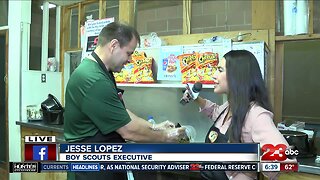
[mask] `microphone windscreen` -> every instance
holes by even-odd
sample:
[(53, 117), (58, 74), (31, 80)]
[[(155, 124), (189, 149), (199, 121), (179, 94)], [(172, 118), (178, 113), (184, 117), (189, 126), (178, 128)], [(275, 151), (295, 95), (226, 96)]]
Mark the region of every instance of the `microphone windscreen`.
[(198, 82), (196, 83), (195, 83), (192, 89), (193, 92), (197, 93), (201, 91), (202, 89), (202, 83)]

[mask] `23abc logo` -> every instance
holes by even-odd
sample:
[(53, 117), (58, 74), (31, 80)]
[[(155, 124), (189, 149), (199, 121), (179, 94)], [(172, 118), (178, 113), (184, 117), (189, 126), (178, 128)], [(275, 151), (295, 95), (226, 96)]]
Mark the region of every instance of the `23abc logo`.
[(273, 146), (275, 145), (269, 144), (264, 144), (261, 149), (263, 153), (262, 158), (261, 156), (261, 161), (283, 161), (287, 159), (288, 158), (292, 159), (291, 158), (295, 157), (299, 154), (298, 150), (289, 148), (288, 150), (287, 147), (285, 144), (280, 144)]

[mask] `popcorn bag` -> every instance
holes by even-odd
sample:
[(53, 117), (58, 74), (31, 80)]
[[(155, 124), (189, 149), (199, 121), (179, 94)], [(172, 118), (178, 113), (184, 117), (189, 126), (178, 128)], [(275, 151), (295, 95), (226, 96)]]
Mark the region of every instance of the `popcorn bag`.
[(199, 80), (204, 84), (210, 84), (214, 83), (213, 78), (213, 76), (216, 70), (218, 63), (218, 53), (208, 52), (204, 52), (206, 53), (202, 53), (198, 54), (198, 57), (196, 63), (196, 69)]
[(134, 69), (133, 67), (134, 77), (134, 83), (153, 83), (154, 81), (153, 77), (152, 68), (153, 58), (151, 57), (146, 57), (146, 53), (142, 52), (135, 51), (133, 55), (132, 56), (132, 63), (134, 63)]
[(135, 51), (132, 56), (132, 58), (131, 62), (126, 64), (122, 70), (118, 73), (114, 73), (115, 79), (117, 83), (152, 83), (154, 82), (152, 70), (152, 66), (153, 58), (151, 57), (148, 58), (144, 52), (141, 52)]
[(114, 73), (114, 75), (116, 82), (121, 83), (134, 83), (134, 63), (127, 63), (121, 71), (122, 72), (116, 73)]

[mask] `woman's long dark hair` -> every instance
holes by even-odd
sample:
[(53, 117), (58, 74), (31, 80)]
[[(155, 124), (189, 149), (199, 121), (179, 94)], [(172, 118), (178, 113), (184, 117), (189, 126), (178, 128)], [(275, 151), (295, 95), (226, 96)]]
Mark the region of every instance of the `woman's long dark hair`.
[(232, 114), (231, 128), (230, 135), (230, 141), (238, 143), (241, 142), (241, 137), (242, 129), (245, 119), (247, 113), (250, 107), (250, 102), (254, 102), (271, 112), (271, 108), (267, 92), (262, 76), (258, 63), (255, 57), (251, 52), (244, 50), (233, 50), (224, 55), (224, 57), (226, 60), (226, 69), (228, 85), (229, 86), (228, 99), (231, 108)]

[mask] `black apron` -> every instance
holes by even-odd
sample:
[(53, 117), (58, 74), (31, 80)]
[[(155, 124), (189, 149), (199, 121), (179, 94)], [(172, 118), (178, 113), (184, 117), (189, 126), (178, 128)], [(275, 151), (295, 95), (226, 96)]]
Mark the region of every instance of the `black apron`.
[[(222, 134), (219, 129), (215, 127), (215, 124), (217, 121), (225, 111), (228, 108), (225, 108), (219, 115), (216, 120), (212, 126), (209, 130), (206, 136), (205, 143), (228, 143), (229, 137), (230, 131), (229, 133), (230, 127), (229, 125), (229, 127), (226, 133), (227, 134)], [(201, 175), (203, 179), (208, 180), (227, 180), (229, 179), (226, 175), (225, 171), (201, 171)], [(257, 173), (257, 179), (259, 180), (260, 178), (260, 173)]]
[[(205, 143), (228, 143), (229, 138), (228, 135), (229, 127), (228, 129), (226, 133), (227, 134), (222, 134), (219, 129), (215, 127), (215, 125), (218, 120), (226, 110), (228, 108), (225, 108), (219, 115), (216, 119), (216, 120), (209, 130), (206, 136)], [(228, 178), (226, 175), (225, 171), (201, 171), (201, 175), (203, 179), (210, 180), (228, 180)]]
[[(68, 171), (68, 179), (82, 180), (86, 180), (90, 179), (95, 180), (127, 180), (127, 172), (118, 172), (106, 171), (102, 171), (100, 172), (81, 172), (69, 173)], [(98, 131), (94, 136), (85, 138), (85, 139), (75, 142), (76, 143), (125, 143), (125, 141), (120, 134), (119, 134), (115, 131), (105, 135)], [(107, 70), (107, 69), (100, 58), (99, 58), (95, 52), (92, 52), (92, 55), (104, 72), (113, 82), (117, 91), (119, 99), (125, 108), (125, 105), (122, 98), (122, 94), (124, 93), (124, 90), (120, 89), (118, 89), (112, 72)]]

